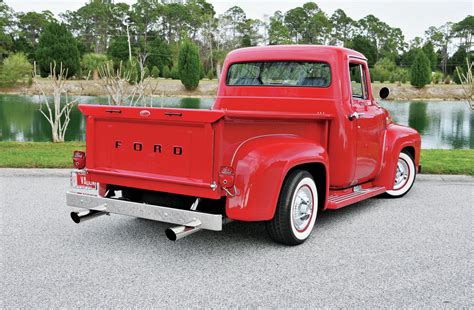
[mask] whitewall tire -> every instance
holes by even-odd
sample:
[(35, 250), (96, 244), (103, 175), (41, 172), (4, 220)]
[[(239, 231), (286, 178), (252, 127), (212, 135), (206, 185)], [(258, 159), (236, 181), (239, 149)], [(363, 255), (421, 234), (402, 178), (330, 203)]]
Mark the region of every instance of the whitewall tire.
[(307, 171), (301, 170), (295, 170), (288, 175), (285, 180), (281, 191), (274, 218), (267, 223), (267, 229), (272, 239), (277, 242), (289, 245), (297, 245), (303, 243), (310, 235), (314, 227), (317, 215), (318, 207), (318, 194), (316, 185), (311, 175)]
[(405, 152), (401, 152), (398, 159), (395, 176), (393, 188), (386, 192), (387, 196), (395, 198), (401, 197), (408, 193), (412, 187), (414, 183), (416, 176), (416, 168), (414, 160), (411, 155)]

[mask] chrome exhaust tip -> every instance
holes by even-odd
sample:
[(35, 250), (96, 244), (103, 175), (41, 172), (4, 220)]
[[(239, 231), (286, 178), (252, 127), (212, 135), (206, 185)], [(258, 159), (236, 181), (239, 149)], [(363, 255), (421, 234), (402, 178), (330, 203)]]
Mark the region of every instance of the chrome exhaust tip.
[(201, 223), (199, 220), (195, 220), (183, 226), (181, 226), (171, 227), (167, 229), (166, 228), (165, 234), (168, 239), (172, 241), (176, 241), (185, 237), (201, 230), (200, 225), (201, 227)]
[(93, 219), (102, 215), (108, 214), (105, 212), (98, 211), (92, 210), (84, 210), (86, 211), (71, 212), (70, 214), (72, 221), (78, 224), (88, 220)]

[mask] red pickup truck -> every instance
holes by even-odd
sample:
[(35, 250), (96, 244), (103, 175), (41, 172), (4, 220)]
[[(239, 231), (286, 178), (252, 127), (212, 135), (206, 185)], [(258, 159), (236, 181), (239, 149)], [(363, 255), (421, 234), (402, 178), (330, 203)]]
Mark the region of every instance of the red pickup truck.
[[(180, 225), (166, 230), (168, 239), (176, 240), (202, 229), (220, 231), (229, 220), (265, 222), (270, 237), (277, 242), (294, 245), (304, 242), (313, 230), (318, 212), (327, 209), (337, 209), (382, 194), (399, 198), (411, 189), (420, 166), (420, 136), (414, 129), (392, 123), (389, 113), (377, 103), (372, 93), (366, 57), (355, 51), (337, 47), (309, 46), (278, 46), (247, 48), (233, 51), (226, 57), (216, 100), (211, 110), (156, 108), (91, 105), (80, 105), (79, 109), (86, 117), (86, 153), (76, 151), (73, 157), (75, 168), (70, 179), (76, 188), (97, 188), (86, 191), (75, 189), (67, 193), (67, 205), (86, 210), (71, 212), (72, 219), (77, 223), (105, 214), (113, 213), (160, 221)], [(382, 89), (381, 98), (388, 96), (388, 89)]]

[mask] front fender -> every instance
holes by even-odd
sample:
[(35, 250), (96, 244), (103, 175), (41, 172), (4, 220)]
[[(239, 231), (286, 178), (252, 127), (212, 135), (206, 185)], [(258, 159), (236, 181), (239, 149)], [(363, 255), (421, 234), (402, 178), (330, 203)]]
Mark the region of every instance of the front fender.
[(384, 186), (388, 190), (392, 189), (394, 182), (399, 153), (406, 147), (413, 147), (415, 151), (415, 167), (419, 167), (421, 146), (421, 139), (419, 133), (414, 129), (405, 126), (394, 124), (388, 126), (386, 134), (383, 160), (380, 173), (374, 182), (375, 186)]
[(265, 221), (273, 218), (283, 181), (289, 170), (298, 165), (310, 163), (323, 163), (327, 172), (328, 158), (325, 148), (311, 141), (295, 135), (273, 135), (254, 138), (246, 142), (238, 148), (232, 161), (232, 166), (235, 171), (235, 180), (236, 196), (227, 198), (226, 207), (226, 214), (229, 218), (242, 221)]

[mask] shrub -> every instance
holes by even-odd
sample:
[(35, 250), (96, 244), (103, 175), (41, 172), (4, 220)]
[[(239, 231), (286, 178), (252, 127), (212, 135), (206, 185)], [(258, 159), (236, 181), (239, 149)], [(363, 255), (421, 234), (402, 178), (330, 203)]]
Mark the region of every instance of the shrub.
[(438, 71), (436, 72), (432, 75), (432, 83), (435, 84), (440, 84), (442, 81), (443, 77), (443, 73)]
[(160, 73), (160, 71), (157, 66), (153, 66), (151, 72), (151, 76), (154, 78), (158, 78)]
[(210, 69), (207, 74), (207, 78), (210, 80), (214, 79), (215, 78), (214, 71), (215, 70)]
[(87, 71), (88, 74), (92, 73), (93, 79), (98, 81), (99, 77), (99, 67), (103, 65), (107, 62), (107, 56), (102, 54), (92, 53), (88, 53), (83, 55), (82, 60), (82, 65), (83, 69)]
[(68, 31), (65, 25), (53, 22), (48, 24), (40, 37), (37, 50), (36, 51), (36, 60), (39, 66), (41, 77), (47, 77), (50, 73), (50, 65), (55, 62), (57, 64), (56, 69), (58, 75), (62, 64), (64, 69), (67, 69), (67, 77), (70, 77), (76, 74), (80, 69), (80, 56), (76, 41), (69, 30)]
[(150, 71), (148, 67), (144, 67), (143, 72), (143, 76), (145, 79), (150, 77)]
[(397, 78), (393, 76), (394, 73), (396, 69), (396, 65), (394, 61), (389, 58), (383, 58), (376, 63), (373, 70), (376, 78), (382, 83), (387, 80), (389, 80), (392, 84), (395, 80)]
[(451, 77), (450, 75), (446, 75), (444, 78), (444, 84), (451, 84)]
[(417, 88), (423, 88), (427, 84), (431, 83), (431, 65), (429, 60), (423, 51), (419, 50), (417, 54), (411, 68), (411, 84)]
[(170, 78), (176, 80), (180, 79), (180, 74), (178, 68), (178, 66), (177, 65), (173, 65), (173, 66), (170, 72)]
[(3, 61), (3, 65), (0, 76), (0, 84), (3, 86), (15, 86), (18, 80), (27, 78), (29, 76), (31, 79), (32, 71), (32, 66), (27, 59), (24, 53), (17, 53), (10, 56)]
[(164, 66), (163, 69), (162, 76), (166, 79), (167, 79), (171, 78), (171, 74), (170, 70), (168, 66)]
[(394, 73), (390, 74), (389, 82), (391, 83), (395, 83), (397, 81), (398, 77), (396, 72), (392, 72)]
[(201, 74), (201, 65), (199, 53), (197, 46), (191, 42), (186, 40), (182, 45), (179, 53), (178, 62), (178, 67), (179, 77), (182, 83), (187, 90), (193, 90), (198, 87)]
[(406, 69), (399, 68), (398, 70), (399, 72), (399, 81), (402, 83), (406, 83), (408, 81), (409, 77), (410, 74), (408, 70)]

